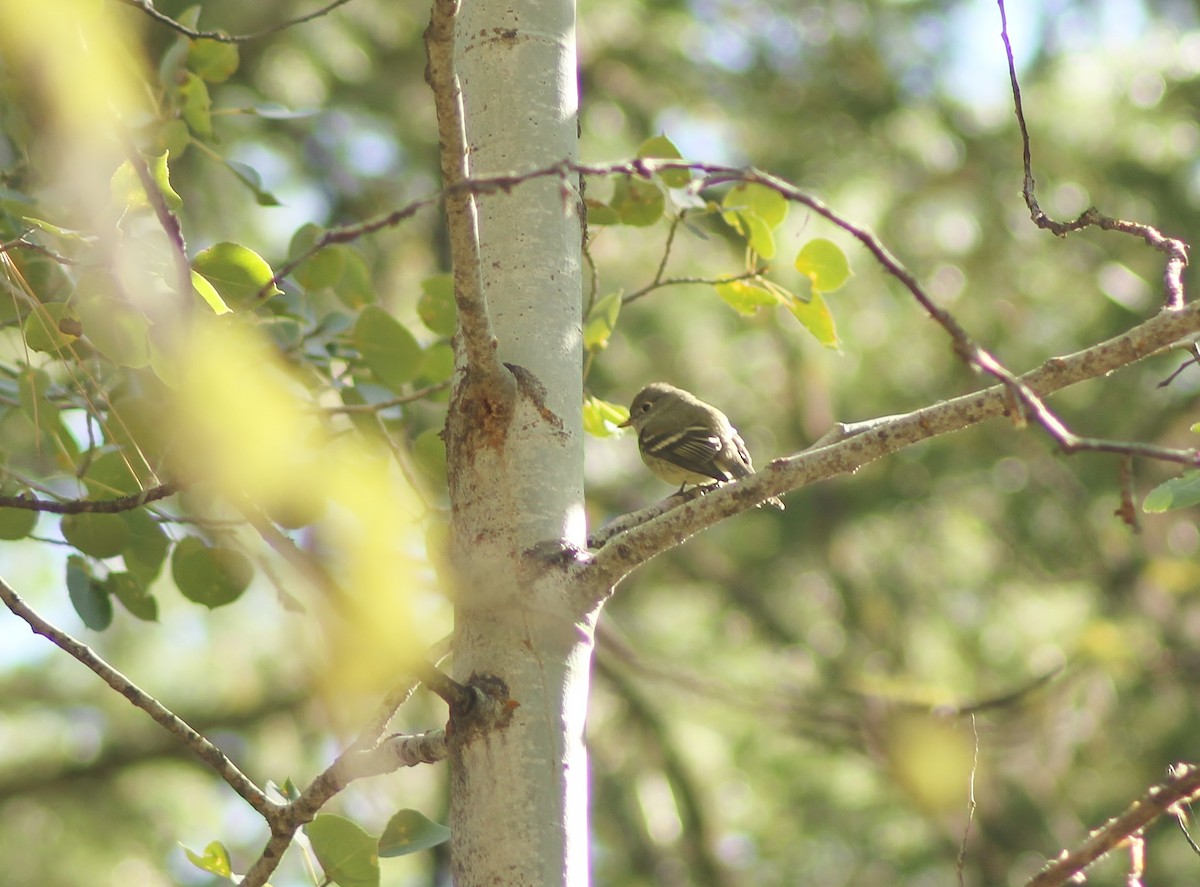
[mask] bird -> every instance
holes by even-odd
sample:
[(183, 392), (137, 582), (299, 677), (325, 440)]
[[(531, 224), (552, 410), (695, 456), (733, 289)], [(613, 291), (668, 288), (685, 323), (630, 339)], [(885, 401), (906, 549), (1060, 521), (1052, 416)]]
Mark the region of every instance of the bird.
[[(621, 426), (636, 428), (641, 457), (646, 466), (659, 478), (671, 484), (680, 483), (680, 493), (689, 484), (725, 483), (754, 474), (751, 457), (742, 438), (723, 412), (682, 389), (656, 381), (644, 387), (633, 399), (629, 417)], [(783, 511), (784, 506), (779, 497), (772, 497), (764, 502)]]

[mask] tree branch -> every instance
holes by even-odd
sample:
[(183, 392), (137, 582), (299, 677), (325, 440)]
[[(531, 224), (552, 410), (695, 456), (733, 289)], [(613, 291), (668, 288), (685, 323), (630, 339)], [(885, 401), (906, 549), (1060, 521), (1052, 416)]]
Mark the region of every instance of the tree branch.
[[(596, 596), (579, 602), (584, 613), (610, 593), (613, 587), (636, 566), (723, 519), (745, 510), (768, 498), (822, 480), (849, 473), (881, 457), (921, 441), (955, 431), (1011, 412), (1012, 402), (1008, 386), (998, 385), (909, 413), (868, 424), (868, 428), (839, 441), (772, 462), (756, 475), (721, 487), (609, 539), (590, 562), (583, 562), (578, 569), (590, 572), (584, 593)], [(1020, 384), (1040, 398), (1062, 388), (1106, 374), (1155, 353), (1200, 328), (1200, 302), (1176, 311), (1166, 310), (1122, 335), (1070, 355), (1052, 358), (1036, 369), (1017, 378)], [(1092, 443), (1104, 444), (1093, 448), (1149, 456), (1195, 465), (1199, 461), (1196, 452), (1076, 438), (1080, 450)]]
[(184, 36), (193, 39), (206, 39), (226, 43), (240, 43), (254, 40), (318, 18), (351, 1), (349, 0), (334, 0), (316, 11), (297, 17), (258, 31), (242, 35), (230, 35), (220, 31), (201, 31), (190, 28), (162, 13), (154, 7), (152, 0), (118, 0), (123, 4), (139, 9), (152, 19)]
[(459, 0), (433, 0), (429, 25), (424, 34), (427, 59), (425, 78), (433, 93), (438, 126), (440, 163), (444, 185), (443, 197), (448, 228), (459, 329), (468, 367), (478, 371), (484, 379), (497, 380), (506, 377), (496, 352), (495, 339), (483, 289), (478, 234), (478, 218), (474, 192), (460, 186), (469, 181), (469, 162), (462, 94), (454, 58), (456, 21), (460, 5)]
[(1086, 841), (1076, 850), (1065, 851), (1026, 883), (1025, 887), (1052, 887), (1077, 881), (1082, 872), (1095, 861), (1139, 835), (1143, 829), (1163, 814), (1176, 814), (1177, 806), (1200, 797), (1200, 769), (1187, 764), (1178, 764), (1169, 769), (1167, 782), (1151, 787), (1139, 800), (1133, 802), (1125, 812), (1090, 834)]
[(269, 820), (280, 807), (272, 801), (212, 743), (103, 659), (87, 646), (45, 620), (26, 604), (12, 587), (0, 578), (0, 598), (12, 612), (27, 623), (33, 632), (43, 636), (91, 670), (113, 689), (175, 736), (198, 758), (208, 765), (240, 796), (255, 810)]
[(166, 498), (179, 491), (178, 484), (168, 483), (124, 496), (101, 500), (92, 500), (86, 499), (59, 501), (45, 500), (22, 496), (0, 496), (0, 507), (14, 508), (59, 514), (102, 513), (116, 513), (133, 510), (152, 502)]

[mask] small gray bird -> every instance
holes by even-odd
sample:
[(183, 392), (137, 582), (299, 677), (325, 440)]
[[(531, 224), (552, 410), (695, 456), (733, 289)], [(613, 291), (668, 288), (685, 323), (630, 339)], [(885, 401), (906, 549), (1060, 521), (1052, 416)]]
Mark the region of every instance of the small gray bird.
[[(707, 484), (713, 481), (727, 482), (754, 474), (752, 461), (744, 442), (724, 413), (683, 390), (664, 383), (652, 383), (641, 390), (632, 401), (629, 418), (621, 427), (633, 426), (637, 431), (639, 448), (643, 462), (656, 476), (671, 484), (680, 484), (680, 491), (688, 484)], [(773, 497), (765, 502), (781, 510), (785, 507), (780, 499)]]

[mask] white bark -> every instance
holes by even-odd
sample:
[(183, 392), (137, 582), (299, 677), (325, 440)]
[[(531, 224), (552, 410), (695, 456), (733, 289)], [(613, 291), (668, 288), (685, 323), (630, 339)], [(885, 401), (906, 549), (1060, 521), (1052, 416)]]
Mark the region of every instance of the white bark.
[[(583, 738), (595, 613), (577, 620), (568, 559), (553, 554), (584, 547), (582, 426), (580, 230), (578, 196), (552, 179), (477, 198), (482, 289), (499, 359), (512, 367), (510, 384), (499, 384), (467, 365), (452, 402), (446, 437), (451, 484), (453, 557), (458, 573), (454, 672), (460, 682), (499, 678), (517, 707), (504, 727), (451, 734), (451, 856), (456, 885), (584, 885), (588, 880), (587, 769)], [(480, 1), (463, 5), (456, 28), (455, 62), (462, 89), (470, 176), (518, 172), (577, 156), (577, 101), (573, 3), (567, 0)]]

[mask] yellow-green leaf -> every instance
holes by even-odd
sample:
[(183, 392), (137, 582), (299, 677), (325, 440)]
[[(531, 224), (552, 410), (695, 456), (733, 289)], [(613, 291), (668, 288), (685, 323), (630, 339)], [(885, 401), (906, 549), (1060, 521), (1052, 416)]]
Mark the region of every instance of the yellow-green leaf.
[(766, 288), (747, 280), (736, 280), (716, 284), (715, 289), (720, 298), (741, 315), (751, 316), (757, 313), (762, 307), (779, 304), (781, 300), (778, 294)]
[(370, 304), (361, 312), (353, 330), (353, 341), (368, 367), (380, 382), (395, 390), (413, 379), (419, 371), (422, 356), (420, 346), (412, 333), (384, 309)]
[(34, 351), (55, 354), (76, 340), (82, 331), (78, 315), (72, 307), (63, 302), (51, 302), (38, 304), (26, 318), (22, 328), (24, 340), (27, 347)]
[(450, 829), (429, 819), (418, 811), (409, 809), (399, 811), (392, 816), (378, 842), (378, 854), (383, 857), (394, 857), (408, 854), (433, 847), (449, 840), (451, 834)]
[[(139, 177), (128, 159), (120, 165), (111, 179), (110, 188), (114, 202), (131, 210), (150, 209), (149, 199)], [(161, 155), (144, 158), (148, 171), (169, 210), (176, 210), (183, 206), (182, 199), (171, 185), (169, 174), (169, 152), (164, 151)]]
[(191, 863), (201, 870), (221, 877), (228, 878), (232, 877), (232, 869), (228, 852), (220, 841), (212, 841), (206, 847), (203, 855), (197, 854), (184, 846), (185, 853)]
[(665, 206), (665, 195), (659, 186), (652, 182), (632, 178), (628, 176), (617, 180), (610, 204), (619, 215), (623, 224), (636, 227), (643, 227), (653, 225), (662, 218)]
[(324, 871), (326, 877), (342, 887), (378, 887), (380, 876), (377, 839), (351, 820), (332, 814), (319, 814), (305, 828), (305, 832)]
[(622, 304), (622, 291), (616, 291), (601, 298), (592, 306), (583, 328), (583, 340), (585, 348), (589, 351), (599, 351), (606, 348), (612, 333), (615, 329)]
[(221, 315), (229, 313), (233, 310), (226, 304), (214, 286), (204, 277), (193, 269), (191, 273), (192, 290), (206, 302), (216, 315)]
[(801, 323), (822, 345), (835, 350), (840, 348), (833, 317), (821, 294), (814, 291), (807, 302), (795, 297), (788, 304), (789, 310)]
[(237, 243), (221, 242), (197, 254), (192, 261), (193, 269), (203, 275), (216, 289), (226, 305), (253, 307), (261, 290), (266, 298), (283, 292), (271, 282), (275, 274), (269, 264), (254, 251)]
[(190, 128), (197, 136), (207, 139), (212, 137), (211, 100), (206, 83), (198, 75), (188, 71), (179, 87), (179, 98), (181, 115)]
[(810, 241), (803, 246), (796, 257), (795, 264), (796, 269), (810, 280), (814, 290), (826, 293), (835, 291), (845, 284), (852, 273), (844, 252), (830, 240), (819, 238)]
[(204, 80), (213, 83), (225, 82), (237, 69), (239, 64), (239, 51), (236, 44), (207, 39), (200, 39), (189, 42), (186, 64), (189, 69)]
[(607, 204), (591, 198), (586, 198), (585, 203), (587, 210), (587, 220), (589, 225), (616, 225), (621, 223), (621, 217), (617, 210)]
[(583, 408), (583, 425), (585, 432), (596, 437), (605, 438), (621, 434), (623, 429), (617, 427), (629, 419), (629, 413), (626, 407), (599, 399), (589, 395), (585, 397)]
[(421, 281), (422, 293), (417, 302), (417, 313), (426, 327), (439, 336), (448, 337), (452, 336), (456, 329), (456, 305), (454, 295), (453, 275), (447, 273), (434, 276)]

